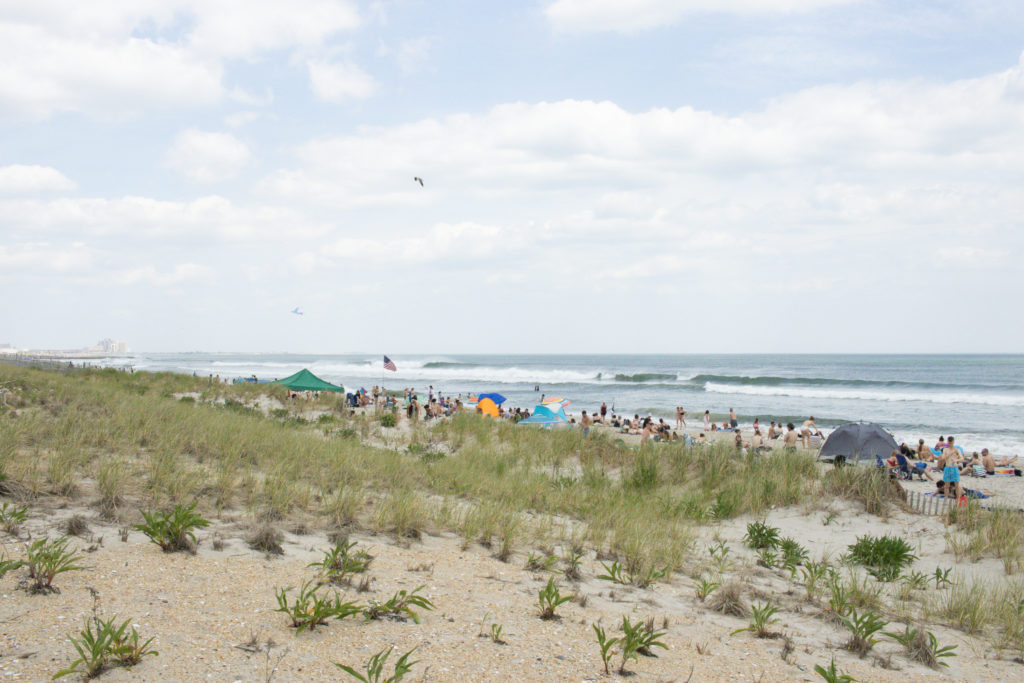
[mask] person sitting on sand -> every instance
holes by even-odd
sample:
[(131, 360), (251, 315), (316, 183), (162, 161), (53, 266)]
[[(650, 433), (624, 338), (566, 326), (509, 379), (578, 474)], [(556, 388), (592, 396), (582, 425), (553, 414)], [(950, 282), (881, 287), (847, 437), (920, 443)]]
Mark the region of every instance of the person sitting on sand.
[(795, 449), (799, 437), (792, 422), (787, 424), (787, 425), (787, 430), (783, 437), (784, 447), (788, 449)]
[(648, 439), (656, 437), (657, 431), (653, 422), (645, 419), (641, 440), (641, 444), (645, 443)]
[(949, 446), (944, 436), (940, 435), (937, 442), (934, 447), (935, 450), (941, 451)]
[(926, 446), (924, 439), (920, 439), (916, 451), (917, 459), (927, 462), (934, 462), (936, 458), (932, 450)]
[(943, 452), (940, 460), (943, 470), (943, 480), (947, 484), (946, 489), (947, 497), (955, 497), (948, 495), (954, 491), (958, 499), (962, 494), (962, 488), (960, 482), (960, 470), (957, 465), (959, 458), (959, 451), (955, 448), (954, 437), (950, 436), (948, 440), (948, 446)]
[(747, 452), (746, 447), (748, 444), (743, 440), (741, 431), (737, 428), (735, 431), (735, 435), (734, 439), (735, 447), (737, 452), (742, 455), (746, 455)]
[(698, 443), (702, 445), (708, 444), (707, 443), (707, 438), (705, 433), (701, 432), (698, 437), (697, 442)]
[(712, 422), (709, 431), (719, 431), (719, 429), (717, 423)]
[(987, 474), (991, 475), (995, 474), (995, 467), (1007, 467), (1017, 460), (1018, 456), (1006, 457), (996, 460), (989, 452), (988, 448), (983, 448), (981, 452), (981, 462)]
[(759, 430), (759, 428), (755, 427), (750, 442), (751, 449), (756, 452), (767, 450), (767, 449), (764, 443), (764, 439)]
[(773, 440), (779, 436), (779, 434), (776, 429), (776, 424), (773, 420), (770, 424), (767, 434), (767, 440)]
[(888, 458), (883, 463), (887, 473), (892, 477), (895, 477), (899, 464), (898, 460), (899, 450), (893, 450)]

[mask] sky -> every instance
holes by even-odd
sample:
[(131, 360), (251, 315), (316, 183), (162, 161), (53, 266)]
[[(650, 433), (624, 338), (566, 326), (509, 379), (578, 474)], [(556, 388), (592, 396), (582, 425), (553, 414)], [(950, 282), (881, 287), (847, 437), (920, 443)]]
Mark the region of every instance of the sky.
[(463, 0), (117, 0), (6, 2), (0, 7), (0, 342), (23, 348), (80, 348), (110, 336), (138, 351), (249, 351), (429, 353), (548, 353), (1021, 352), (1024, 348), (1024, 3), (1016, 0), (532, 0), (486, 3)]

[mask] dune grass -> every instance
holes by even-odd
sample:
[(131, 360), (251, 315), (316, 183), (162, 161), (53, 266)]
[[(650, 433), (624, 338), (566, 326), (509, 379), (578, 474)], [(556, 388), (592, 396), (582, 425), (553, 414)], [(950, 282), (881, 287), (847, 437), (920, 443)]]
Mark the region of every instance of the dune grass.
[[(312, 514), (336, 526), (360, 526), (410, 539), (438, 523), (463, 535), (467, 542), (494, 546), (506, 558), (520, 542), (557, 543), (584, 528), (589, 539), (641, 573), (654, 566), (680, 567), (693, 539), (692, 524), (803, 502), (819, 487), (817, 468), (807, 454), (779, 454), (763, 460), (736, 456), (726, 444), (690, 449), (674, 444), (649, 445), (637, 451), (601, 433), (584, 440), (579, 432), (531, 430), (463, 415), (430, 427), (418, 423), (399, 447), (385, 448), (379, 423), (372, 415), (352, 415), (334, 395), (315, 401), (290, 402), (280, 387), (213, 384), (207, 379), (172, 374), (79, 369), (63, 372), (0, 365), (0, 379), (12, 382), (17, 419), (0, 419), (0, 468), (30, 495), (74, 495), (81, 480), (94, 479), (99, 493), (96, 505), (107, 514), (133, 506), (153, 507), (198, 502), (201, 509), (243, 508), (260, 521), (275, 521), (299, 512)], [(448, 444), (449, 456), (422, 458), (438, 443)], [(440, 511), (427, 502), (431, 496), (457, 502)], [(258, 406), (259, 398), (277, 400), (266, 414)], [(314, 413), (299, 421), (301, 408)]]
[[(224, 384), (170, 373), (124, 373), (111, 370), (45, 370), (0, 364), (0, 380), (13, 390), (8, 409), (0, 409), (0, 484), (6, 494), (26, 501), (40, 496), (83, 497), (109, 519), (138, 518), (138, 510), (194, 505), (199, 512), (244, 511), (258, 527), (298, 518), (329, 531), (360, 529), (389, 534), (409, 544), (426, 532), (450, 531), (460, 535), (466, 548), (479, 544), (504, 561), (533, 547), (551, 557), (597, 550), (636, 585), (647, 585), (688, 567), (693, 570), (697, 526), (742, 515), (761, 516), (772, 508), (814, 503), (821, 498), (851, 498), (876, 515), (898, 500), (890, 483), (871, 468), (841, 468), (822, 474), (810, 453), (777, 451), (769, 456), (739, 456), (728, 442), (692, 448), (673, 442), (630, 448), (607, 432), (549, 431), (524, 428), (467, 414), (429, 425), (402, 421), (401, 429), (382, 428), (375, 414), (352, 414), (337, 396), (291, 402), (281, 387)], [(825, 566), (807, 591), (813, 602), (822, 592), (838, 615), (850, 607), (887, 612), (890, 617), (938, 619), (968, 633), (987, 631), (1001, 647), (1024, 651), (1024, 608), (1018, 583), (992, 585), (960, 580), (926, 600), (902, 584), (884, 589), (866, 574), (850, 571), (827, 578)], [(1023, 540), (1017, 518), (970, 511), (951, 521), (950, 546), (966, 559), (1000, 557), (1008, 574), (1020, 571)], [(741, 586), (721, 573), (710, 599), (724, 611), (746, 612)]]

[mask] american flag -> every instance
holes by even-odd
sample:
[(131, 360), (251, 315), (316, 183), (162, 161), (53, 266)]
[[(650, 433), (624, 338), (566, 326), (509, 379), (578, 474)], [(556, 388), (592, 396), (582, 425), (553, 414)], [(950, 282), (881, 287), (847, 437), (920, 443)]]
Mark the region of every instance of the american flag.
[(398, 370), (394, 362), (385, 355), (383, 358), (383, 366), (385, 370), (389, 370), (395, 372)]

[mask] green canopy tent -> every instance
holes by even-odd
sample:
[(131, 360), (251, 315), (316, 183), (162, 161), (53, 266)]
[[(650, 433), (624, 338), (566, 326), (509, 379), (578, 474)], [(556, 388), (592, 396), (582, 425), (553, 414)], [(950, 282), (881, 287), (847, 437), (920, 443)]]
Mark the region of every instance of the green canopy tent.
[(342, 386), (336, 386), (321, 379), (307, 369), (303, 369), (298, 372), (288, 377), (272, 382), (272, 384), (278, 384), (283, 385), (294, 391), (330, 391), (343, 393), (347, 390)]

